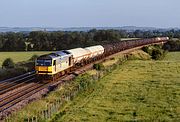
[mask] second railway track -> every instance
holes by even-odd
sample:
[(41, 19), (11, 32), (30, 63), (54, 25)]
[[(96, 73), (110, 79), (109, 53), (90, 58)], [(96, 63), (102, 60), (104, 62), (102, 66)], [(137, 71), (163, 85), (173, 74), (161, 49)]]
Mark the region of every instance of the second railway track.
[(28, 97), (29, 97), (37, 92), (42, 89), (46, 87), (48, 86), (46, 85), (50, 85), (48, 83), (45, 83), (41, 84), (35, 84), (27, 88), (24, 88), (22, 93), (22, 91), (15, 92), (17, 93), (15, 94), (10, 95), (5, 98), (2, 98), (1, 102), (0, 103), (0, 112), (2, 112), (7, 109), (11, 107), (21, 101)]
[[(54, 82), (45, 81), (47, 82), (34, 82), (29, 85), (30, 86), (25, 86), (24, 88), (14, 92), (5, 96), (0, 98), (0, 113), (4, 112), (4, 111), (18, 103), (27, 98), (49, 86)], [(66, 75), (62, 77), (59, 80), (65, 77), (66, 77)]]
[(31, 72), (18, 76), (17, 77), (2, 81), (0, 81), (0, 95), (1, 95), (12, 90), (13, 90), (26, 84), (29, 83), (35, 79), (34, 75), (35, 77), (35, 71), (34, 71), (32, 72)]

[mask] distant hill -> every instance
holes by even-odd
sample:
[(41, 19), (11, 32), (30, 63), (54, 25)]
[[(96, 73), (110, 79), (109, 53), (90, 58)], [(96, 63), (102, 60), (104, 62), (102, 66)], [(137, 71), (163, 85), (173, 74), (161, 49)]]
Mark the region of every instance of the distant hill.
[(144, 27), (128, 26), (125, 26), (121, 27), (78, 27), (64, 28), (60, 28), (56, 27), (58, 28), (48, 27), (43, 28), (41, 27), (0, 27), (0, 32), (24, 32), (39, 31), (88, 31), (92, 29), (103, 30), (113, 29), (118, 30), (134, 31), (136, 30), (149, 31), (157, 30), (162, 31), (167, 31), (172, 29), (179, 30), (180, 30), (180, 28), (162, 28), (148, 27)]
[(61, 28), (49, 28), (35, 27), (0, 27), (0, 32), (24, 32), (39, 31), (53, 31), (64, 30)]

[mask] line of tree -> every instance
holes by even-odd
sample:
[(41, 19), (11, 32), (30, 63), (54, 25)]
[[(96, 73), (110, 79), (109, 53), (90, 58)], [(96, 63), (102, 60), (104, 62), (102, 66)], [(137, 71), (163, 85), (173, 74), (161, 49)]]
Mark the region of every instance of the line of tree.
[(179, 38), (180, 40), (180, 31), (171, 30), (169, 31), (164, 32), (156, 31), (143, 31), (137, 30), (133, 32), (129, 32), (122, 30), (98, 30), (94, 29), (87, 32), (62, 32), (64, 31), (51, 32), (37, 31), (31, 32), (27, 34), (23, 33), (15, 33), (11, 32), (7, 33), (0, 33), (0, 51), (45, 51), (60, 50), (73, 48), (80, 47), (91, 46), (91, 45), (107, 43), (114, 41), (120, 41), (122, 37), (123, 38), (149, 38), (156, 37), (167, 36), (171, 38)]

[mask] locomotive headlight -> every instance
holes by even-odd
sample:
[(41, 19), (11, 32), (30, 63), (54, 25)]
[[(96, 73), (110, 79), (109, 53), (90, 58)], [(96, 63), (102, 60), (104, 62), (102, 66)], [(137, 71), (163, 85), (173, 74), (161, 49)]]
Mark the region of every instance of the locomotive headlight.
[(48, 72), (52, 72), (52, 67), (50, 67), (52, 66), (48, 67)]

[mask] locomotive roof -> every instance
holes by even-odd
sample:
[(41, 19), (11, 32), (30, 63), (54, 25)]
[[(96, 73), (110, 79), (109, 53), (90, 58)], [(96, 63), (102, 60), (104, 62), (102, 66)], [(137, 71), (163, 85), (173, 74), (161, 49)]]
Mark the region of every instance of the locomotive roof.
[(39, 60), (50, 60), (59, 56), (59, 55), (55, 53), (51, 53), (49, 54), (43, 55), (37, 58)]
[(51, 60), (55, 58), (59, 57), (63, 58), (67, 56), (72, 55), (72, 54), (67, 51), (63, 50), (65, 51), (59, 51), (55, 53), (51, 53), (49, 54), (43, 55), (37, 58), (39, 60)]
[(62, 57), (66, 57), (67, 56), (72, 55), (72, 54), (65, 50), (61, 51), (59, 51), (55, 53)]

